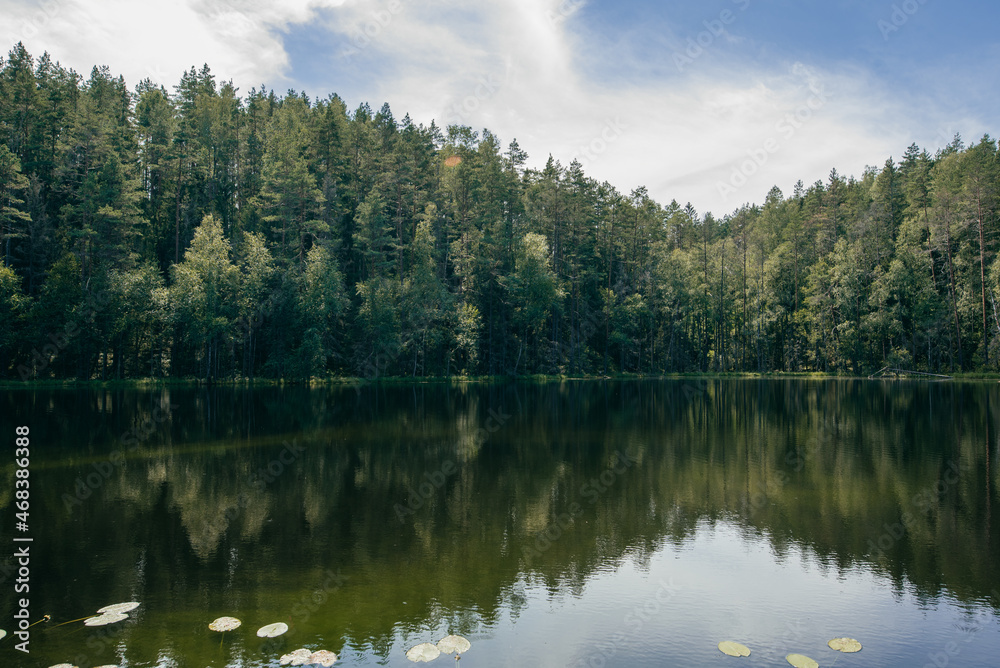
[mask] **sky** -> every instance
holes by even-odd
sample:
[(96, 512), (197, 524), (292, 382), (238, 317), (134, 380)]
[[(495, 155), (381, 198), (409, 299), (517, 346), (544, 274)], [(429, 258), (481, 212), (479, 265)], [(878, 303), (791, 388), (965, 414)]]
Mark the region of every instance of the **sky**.
[(843, 176), (861, 176), (866, 166), (900, 158), (912, 142), (934, 154), (959, 132), (967, 143), (996, 132), (1000, 95), (1000, 5), (988, 0), (709, 0), (691, 3), (674, 0), (286, 0), (177, 0), (168, 4), (111, 0), (0, 0), (0, 35), (6, 50), (20, 40), (35, 57), (47, 51), (53, 59), (87, 76), (94, 65), (106, 65), (133, 86), (146, 77), (172, 91), (184, 70), (207, 63), (219, 81), (232, 80), (242, 94), (262, 85), (282, 93), (292, 88), (320, 99), (336, 92), (352, 110), (366, 101), (375, 110), (387, 102), (398, 120), (408, 113), (416, 123), (459, 124), (492, 131), (505, 146), (514, 138), (529, 155), (528, 166), (541, 168), (550, 155), (564, 165), (579, 159), (588, 175), (628, 193), (642, 185), (663, 205), (673, 200), (722, 217), (746, 203), (761, 203), (775, 184), (790, 196), (796, 182), (826, 181), (833, 167)]

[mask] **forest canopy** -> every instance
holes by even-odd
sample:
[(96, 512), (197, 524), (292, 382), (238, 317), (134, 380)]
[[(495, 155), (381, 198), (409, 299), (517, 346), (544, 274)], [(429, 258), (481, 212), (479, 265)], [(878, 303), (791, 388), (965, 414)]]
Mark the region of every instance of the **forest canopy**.
[(231, 82), (218, 82), (208, 66), (188, 70), (171, 90), (147, 79), (131, 89), (106, 67), (94, 67), (87, 79), (44, 55), (35, 59), (18, 43), (0, 65), (0, 377), (20, 379), (414, 377), (456, 375), (585, 374), (758, 371), (816, 371), (864, 375), (887, 365), (931, 372), (1000, 370), (1000, 262), (995, 253), (1000, 165), (996, 141), (987, 135), (967, 147), (959, 136), (933, 154), (915, 145), (855, 179), (831, 170), (828, 180), (796, 185), (788, 196), (775, 186), (761, 204), (747, 204), (720, 219), (674, 202), (659, 204), (641, 187), (626, 194), (586, 175), (578, 161), (530, 169), (516, 140), (504, 146), (491, 131), (397, 120), (388, 106), (351, 109), (335, 93), (321, 100), (290, 89), (283, 97), (263, 87), (240, 97)]

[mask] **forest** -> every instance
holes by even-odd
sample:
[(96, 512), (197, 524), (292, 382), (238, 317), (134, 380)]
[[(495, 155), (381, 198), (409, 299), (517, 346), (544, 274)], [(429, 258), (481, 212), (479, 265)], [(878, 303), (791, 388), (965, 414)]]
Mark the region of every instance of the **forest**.
[(145, 78), (132, 89), (103, 65), (85, 77), (17, 44), (0, 65), (0, 377), (13, 380), (181, 378), (213, 380), (482, 376), (659, 374), (681, 372), (822, 372), (858, 376), (891, 366), (936, 373), (1000, 371), (1000, 261), (995, 254), (1000, 170), (997, 142), (987, 135), (967, 147), (959, 135), (933, 154), (915, 144), (856, 178), (831, 171), (827, 180), (795, 185), (789, 196), (774, 186), (761, 204), (747, 204), (720, 218), (674, 201), (659, 204), (641, 187), (626, 193), (550, 157), (542, 170), (531, 169), (519, 144), (466, 126), (426, 126), (362, 104), (352, 111), (336, 93), (320, 100), (290, 89), (282, 96), (261, 86), (241, 97), (231, 82), (218, 82), (207, 65), (189, 69), (171, 91)]

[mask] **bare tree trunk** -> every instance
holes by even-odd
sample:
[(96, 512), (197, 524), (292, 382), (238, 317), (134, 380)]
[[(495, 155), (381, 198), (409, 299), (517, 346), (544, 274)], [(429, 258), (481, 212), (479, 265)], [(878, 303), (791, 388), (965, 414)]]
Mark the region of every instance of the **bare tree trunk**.
[(180, 232), (181, 204), (182, 180), (182, 166), (183, 158), (179, 154), (178, 159), (178, 172), (177, 187), (175, 209), (175, 264), (179, 264)]
[(964, 369), (964, 356), (962, 348), (960, 325), (957, 307), (957, 302), (955, 290), (955, 284), (951, 245), (951, 232), (950, 221), (946, 215), (945, 220), (947, 255), (949, 274), (949, 289), (953, 310), (954, 321), (956, 329), (956, 339), (958, 348), (960, 369)]
[(981, 280), (981, 294), (982, 316), (983, 335), (984, 365), (988, 366), (989, 360), (989, 338), (987, 320), (986, 293), (985, 280), (985, 248), (984, 235), (983, 214), (981, 198), (977, 198), (977, 216), (979, 243), (979, 253)]

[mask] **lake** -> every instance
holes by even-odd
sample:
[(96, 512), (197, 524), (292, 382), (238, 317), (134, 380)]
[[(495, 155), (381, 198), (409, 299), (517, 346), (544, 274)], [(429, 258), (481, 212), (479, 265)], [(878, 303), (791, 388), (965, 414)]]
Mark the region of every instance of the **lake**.
[[(16, 636), (0, 640), (0, 665), (44, 668), (54, 664), (184, 667), (277, 666), (279, 656), (299, 647), (333, 650), (340, 666), (407, 666), (406, 649), (454, 633), (471, 640), (462, 667), (780, 666), (788, 653), (803, 653), (825, 666), (986, 666), (1000, 663), (1000, 522), (991, 505), (997, 495), (1000, 383), (769, 379), (674, 379), (495, 384), (433, 384), (322, 388), (46, 389), (0, 391), (0, 425), (7, 446), (0, 492), (0, 627), (11, 632), (26, 595), (30, 621), (53, 617), (30, 628), (28, 654), (15, 650)], [(15, 529), (15, 427), (30, 428), (30, 515), (26, 532)], [(140, 601), (126, 621), (94, 628), (77, 621), (107, 604)], [(12, 554), (29, 546), (29, 594), (15, 594), (17, 567)], [(855, 655), (836, 652), (826, 642), (841, 635), (859, 639), (864, 649)], [(242, 627), (223, 634), (208, 630), (208, 623), (225, 614), (242, 619)], [(753, 651), (747, 658), (728, 658), (716, 646), (725, 639), (741, 642)], [(260, 639), (254, 631), (274, 621), (288, 624), (287, 634)], [(449, 665), (455, 658), (443, 654), (430, 664)]]

